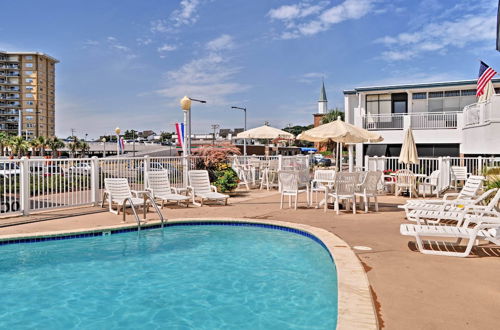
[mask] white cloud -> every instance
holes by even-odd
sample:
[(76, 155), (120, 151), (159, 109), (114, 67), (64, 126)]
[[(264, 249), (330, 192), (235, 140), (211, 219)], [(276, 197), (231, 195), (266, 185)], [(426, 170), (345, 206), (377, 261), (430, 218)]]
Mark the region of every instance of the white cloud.
[(268, 12), (268, 16), (272, 19), (282, 21), (285, 25), (285, 30), (281, 33), (280, 38), (285, 39), (290, 39), (317, 34), (318, 33), (330, 29), (332, 25), (340, 23), (347, 20), (352, 20), (362, 18), (374, 9), (375, 0), (346, 0), (335, 6), (327, 8), (328, 2), (322, 2), (312, 5), (307, 1), (292, 5), (286, 5), (273, 9)]
[(177, 26), (185, 25), (194, 23), (197, 21), (198, 17), (196, 13), (197, 12), (197, 8), (201, 2), (198, 0), (182, 0), (180, 3), (180, 8), (174, 11), (171, 16), (171, 19), (175, 22), (174, 25)]
[(163, 44), (163, 45), (157, 48), (157, 51), (161, 53), (164, 52), (168, 52), (173, 51), (177, 49), (177, 46), (175, 45), (167, 44)]
[(431, 52), (446, 53), (447, 50), (453, 47), (462, 49), (473, 44), (482, 44), (493, 41), (496, 36), (496, 16), (490, 16), (466, 15), (454, 20), (447, 20), (436, 23), (425, 24), (420, 28), (413, 32), (409, 32), (401, 33), (395, 36), (386, 36), (376, 41), (386, 46), (388, 50), (382, 53), (387, 60), (407, 60), (422, 54)]
[(138, 38), (136, 39), (137, 43), (139, 46), (143, 46), (151, 44), (154, 41), (150, 38), (146, 37), (147, 38)]
[(233, 39), (228, 35), (223, 35), (205, 44), (207, 53), (200, 57), (192, 60), (173, 70), (168, 71), (165, 75), (165, 88), (157, 91), (157, 93), (167, 98), (172, 105), (177, 105), (179, 99), (186, 95), (206, 99), (210, 105), (226, 105), (230, 103), (229, 98), (232, 95), (246, 90), (250, 87), (234, 81), (235, 76), (242, 69), (231, 64), (230, 58), (226, 55), (226, 51), (234, 45)]
[(234, 44), (232, 36), (225, 34), (223, 34), (217, 38), (210, 41), (206, 44), (206, 48), (210, 51), (218, 51), (223, 50), (230, 49), (234, 47)]
[(120, 42), (116, 37), (112, 36), (108, 36), (103, 40), (87, 40), (83, 42), (83, 48), (90, 50), (90, 51), (94, 50), (104, 51), (121, 55), (128, 60), (136, 58), (137, 56), (132, 49)]
[(311, 83), (320, 81), (320, 79), (324, 78), (327, 76), (323, 73), (317, 72), (308, 72), (310, 73), (306, 73), (298, 77), (297, 81), (301, 83), (311, 84)]

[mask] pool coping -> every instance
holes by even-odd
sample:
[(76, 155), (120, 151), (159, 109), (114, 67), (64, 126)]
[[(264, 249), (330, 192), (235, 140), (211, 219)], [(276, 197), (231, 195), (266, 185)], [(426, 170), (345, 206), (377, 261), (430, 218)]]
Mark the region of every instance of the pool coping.
[[(308, 225), (265, 219), (267, 220), (242, 218), (216, 217), (208, 217), (211, 219), (203, 218), (175, 218), (167, 220), (169, 224), (188, 222), (235, 222), (253, 224), (271, 225), (299, 230), (311, 234), (320, 240), (333, 258), (337, 269), (338, 301), (338, 308), (337, 329), (378, 329), (376, 313), (367, 276), (359, 259), (347, 243), (336, 235), (326, 230)], [(119, 230), (136, 229), (138, 225), (130, 224), (122, 224), (118, 225), (71, 230), (41, 232), (34, 234), (23, 233), (7, 235), (0, 235), (0, 242), (32, 239), (35, 243), (37, 238), (74, 236), (78, 237), (102, 235), (106, 232)], [(158, 226), (161, 221), (150, 221), (142, 227)]]

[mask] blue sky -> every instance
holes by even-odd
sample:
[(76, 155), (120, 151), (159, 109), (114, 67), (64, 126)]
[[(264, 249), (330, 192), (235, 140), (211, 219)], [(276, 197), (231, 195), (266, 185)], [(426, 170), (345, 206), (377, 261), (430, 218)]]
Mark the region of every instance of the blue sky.
[(4, 15), (0, 25), (0, 49), (8, 51), (37, 51), (46, 53), (61, 60), (56, 69), (56, 87), (57, 135), (65, 137), (73, 127), (80, 137), (87, 133), (91, 137), (111, 133), (116, 126), (126, 129), (174, 131), (173, 123), (183, 120), (178, 100), (184, 95), (207, 100), (207, 105), (193, 104), (193, 126), (195, 132), (208, 132), (211, 124), (218, 124), (223, 128), (243, 127), (243, 113), (230, 109), (230, 105), (247, 106), (249, 127), (261, 125), (267, 120), (272, 126), (283, 127), (289, 124), (309, 125), (316, 110), (322, 76), (324, 77), (330, 107), (343, 107), (342, 90), (369, 85), (472, 79), (476, 77), (480, 59), (500, 70), (500, 54), (495, 51), (496, 0), (424, 0), (420, 1), (382, 0), (279, 1), (275, 0), (133, 0), (110, 1), (94, 0), (54, 0), (38, 1), (26, 0), (16, 3), (15, 13), (21, 14), (25, 24), (19, 24), (18, 15)]

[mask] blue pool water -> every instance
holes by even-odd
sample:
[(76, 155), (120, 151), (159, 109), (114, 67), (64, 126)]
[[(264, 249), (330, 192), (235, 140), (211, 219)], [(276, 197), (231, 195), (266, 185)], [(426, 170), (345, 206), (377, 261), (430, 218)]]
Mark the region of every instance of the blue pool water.
[(197, 226), (178, 226), (107, 236), (0, 246), (0, 329), (32, 328), (61, 329), (77, 328), (82, 329), (335, 329), (337, 313), (337, 283), (335, 266), (326, 250), (311, 238), (288, 232), (259, 227)]

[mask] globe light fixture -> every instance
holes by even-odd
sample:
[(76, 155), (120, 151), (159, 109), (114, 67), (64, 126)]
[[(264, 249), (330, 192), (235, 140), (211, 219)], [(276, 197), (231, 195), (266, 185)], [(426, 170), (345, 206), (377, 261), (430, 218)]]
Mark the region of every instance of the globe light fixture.
[(192, 103), (190, 98), (186, 96), (184, 96), (180, 101), (181, 109), (184, 111), (189, 111), (191, 108), (191, 103)]
[(116, 135), (119, 135), (121, 131), (122, 130), (118, 127), (116, 127), (115, 130)]

